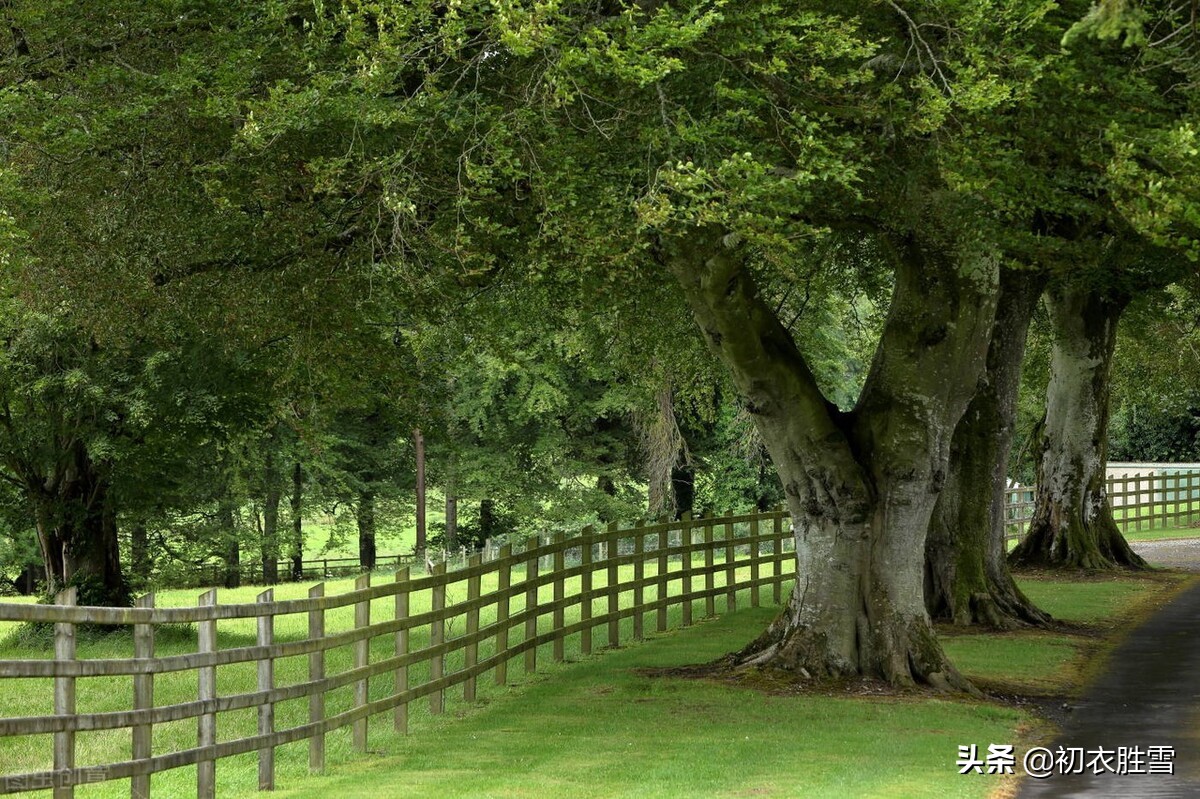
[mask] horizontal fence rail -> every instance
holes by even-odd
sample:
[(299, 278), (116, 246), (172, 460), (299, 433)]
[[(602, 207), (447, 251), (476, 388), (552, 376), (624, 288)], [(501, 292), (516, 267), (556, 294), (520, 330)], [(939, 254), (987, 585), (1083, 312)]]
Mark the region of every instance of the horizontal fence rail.
[[(1200, 470), (1168, 469), (1157, 473), (1116, 475), (1106, 477), (1105, 491), (1115, 522), (1122, 531), (1127, 533), (1158, 528), (1190, 527), (1200, 521)], [(1013, 487), (1006, 490), (1007, 506), (1005, 510), (1006, 536), (1010, 541), (1023, 537), (1034, 515), (1036, 490), (1032, 487)]]
[[(195, 764), (198, 797), (215, 796), (217, 760), (256, 751), (260, 791), (275, 787), (275, 748), (307, 739), (310, 770), (325, 769), (325, 735), (350, 725), (355, 749), (367, 750), (368, 718), (390, 711), (396, 731), (407, 732), (409, 704), (423, 698), (432, 713), (444, 712), (447, 690), (461, 684), (465, 701), (474, 700), (479, 678), (492, 671), (496, 684), (505, 685), (510, 662), (519, 657), (527, 674), (536, 670), (540, 646), (549, 645), (552, 659), (563, 660), (565, 638), (578, 634), (581, 653), (590, 654), (597, 637), (609, 646), (620, 645), (623, 619), (635, 640), (643, 637), (647, 625), (660, 632), (667, 629), (669, 608), (681, 605), (681, 624), (715, 614), (719, 598), (730, 611), (746, 590), (754, 607), (767, 587), (778, 604), (784, 583), (796, 574), (794, 543), (786, 510), (699, 518), (599, 530), (588, 528), (569, 539), (561, 535), (478, 552), (451, 570), (442, 562), (420, 577), (404, 566), (389, 581), (373, 584), (371, 573), (359, 576), (352, 591), (326, 596), (323, 583), (313, 587), (305, 598), (277, 601), (268, 589), (252, 603), (219, 604), (216, 588), (204, 593), (193, 607), (156, 607), (153, 593), (142, 597), (134, 608), (76, 607), (74, 589), (58, 595), (55, 606), (0, 603), (0, 621), (54, 623), (54, 659), (0, 660), (0, 678), (38, 678), (54, 680), (54, 714), (0, 719), (0, 736), (53, 736), (53, 770), (0, 776), (0, 793), (53, 789), (55, 798), (73, 796), (75, 785), (129, 778), (134, 799), (150, 796), (152, 774)], [(134, 657), (123, 659), (77, 659), (75, 641), (77, 625), (132, 625)], [(132, 679), (132, 706), (128, 710), (76, 713), (75, 690), (78, 679), (119, 676)], [(132, 757), (126, 761), (77, 765), (76, 732), (129, 729)], [(186, 671), (196, 673), (196, 700), (156, 705), (154, 676)], [(196, 718), (196, 746), (167, 752), (152, 752), (154, 726)], [(157, 628), (182, 623), (196, 624), (196, 652), (155, 657)], [(255, 664), (255, 691), (223, 694), (218, 691), (217, 668), (239, 663)], [(226, 740), (217, 737), (220, 714), (251, 709), (257, 713), (257, 734)], [(254, 619), (254, 645), (218, 648), (218, 622)], [(279, 728), (275, 707), (279, 702), (308, 699), (307, 723)], [(280, 685), (275, 662), (294, 656), (307, 656), (307, 680)], [(307, 619), (306, 638), (275, 641), (278, 618), (295, 614)], [(346, 685), (354, 690), (351, 708), (327, 714), (325, 694)], [(327, 632), (326, 611), (354, 607), (353, 628)], [(327, 672), (327, 654), (342, 646), (353, 650), (353, 666), (338, 673)], [(371, 620), (372, 600), (395, 598), (391, 618)], [(386, 636), (390, 656), (372, 661), (371, 641)], [(410, 597), (428, 591), (429, 611), (411, 613)], [(388, 675), (386, 695), (374, 699), (369, 688)], [(414, 649), (412, 631), (428, 631), (427, 644)], [(420, 665), (427, 679), (413, 680), (413, 667)], [(577, 610), (578, 620), (568, 620), (566, 610)], [(454, 669), (447, 656), (456, 653)]]

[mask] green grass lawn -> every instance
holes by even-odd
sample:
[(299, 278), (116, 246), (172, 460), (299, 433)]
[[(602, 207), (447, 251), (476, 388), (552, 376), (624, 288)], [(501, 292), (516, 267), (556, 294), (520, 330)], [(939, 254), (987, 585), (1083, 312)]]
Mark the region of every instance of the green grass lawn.
[(385, 753), (334, 769), (330, 774), (282, 786), (279, 795), (289, 797), (632, 797), (769, 796), (843, 797), (984, 796), (997, 780), (959, 778), (953, 765), (958, 743), (1011, 741), (1021, 716), (1012, 710), (985, 704), (918, 698), (856, 698), (776, 694), (704, 680), (643, 676), (640, 668), (677, 666), (710, 660), (747, 643), (774, 615), (773, 607), (739, 611), (688, 629), (562, 667), (467, 712), (462, 719), (443, 718), (403, 740), (389, 741)]
[(1192, 526), (1183, 527), (1175, 526), (1158, 526), (1137, 531), (1130, 531), (1123, 533), (1128, 541), (1141, 541), (1200, 537), (1200, 528)]
[[(1151, 527), (1146, 527), (1141, 530), (1131, 530), (1123, 532), (1124, 537), (1130, 542), (1188, 538), (1200, 538), (1200, 527), (1191, 526), (1159, 525)], [(1007, 543), (1007, 549), (1010, 551), (1015, 548), (1018, 542), (1016, 539), (1010, 539)]]
[[(277, 751), (277, 784), (283, 796), (389, 797), (752, 796), (984, 796), (1000, 784), (995, 777), (959, 777), (954, 766), (958, 744), (1015, 743), (1030, 718), (1013, 709), (984, 702), (912, 696), (858, 698), (763, 691), (722, 682), (643, 675), (637, 669), (704, 662), (746, 644), (776, 613), (766, 589), (763, 608), (750, 609), (748, 591), (739, 593), (739, 611), (588, 658), (579, 654), (577, 636), (566, 644), (566, 664), (551, 664), (549, 645), (539, 651), (539, 673), (525, 676), (518, 659), (508, 665), (513, 687), (499, 688), (485, 674), (475, 704), (462, 703), (460, 689), (451, 690), (446, 715), (430, 716), (425, 700), (412, 705), (409, 736), (394, 734), (389, 713), (371, 720), (369, 754), (353, 751), (348, 728), (328, 735), (326, 777), (307, 774), (307, 743), (290, 744)], [(981, 681), (1001, 680), (1028, 693), (1056, 694), (1079, 682), (1082, 649), (1094, 638), (1037, 633), (945, 636), (946, 649), (966, 675)], [(1030, 596), (1060, 618), (1096, 623), (1133, 606), (1170, 584), (1162, 580), (1127, 578), (1072, 583), (1034, 578), (1022, 581)], [(42, 715), (52, 707), (49, 680), (0, 680), (0, 715)], [(0, 739), (0, 771), (11, 773), (50, 768), (50, 736)], [(79, 712), (127, 709), (131, 698), (130, 678), (79, 679)], [(129, 757), (128, 730), (79, 733), (77, 763), (84, 765)], [(256, 758), (251, 754), (218, 762), (218, 795), (243, 796), (256, 789)], [(153, 733), (155, 754), (195, 746), (195, 720), (158, 725)], [(157, 704), (195, 699), (196, 674), (185, 672), (156, 677)], [(154, 775), (154, 794), (171, 797), (195, 794), (194, 767)], [(236, 664), (217, 668), (218, 692), (226, 694), (254, 689), (254, 664)], [(255, 731), (255, 712), (248, 710), (218, 716), (219, 741), (250, 735)], [(80, 644), (81, 658), (128, 656), (130, 639), (120, 634)], [(158, 655), (195, 651), (195, 631), (187, 627), (159, 632)], [(221, 648), (252, 644), (252, 620), (219, 623)], [(0, 658), (48, 657), (47, 647), (8, 639), (0, 643)], [(307, 721), (305, 699), (276, 706), (277, 729)], [(276, 661), (278, 685), (305, 679), (304, 657)], [(126, 780), (79, 789), (83, 797), (128, 796)], [(278, 639), (303, 637), (303, 617), (279, 617)], [(159, 606), (195, 604), (196, 590), (159, 592)], [(352, 607), (327, 612), (330, 632), (351, 626)], [(351, 707), (350, 687), (327, 695), (329, 714)], [(330, 674), (350, 668), (349, 650), (328, 652)], [(258, 589), (221, 590), (221, 602), (250, 602)], [(372, 661), (391, 654), (390, 636), (374, 641)], [(304, 595), (308, 585), (278, 586), (277, 599)], [(373, 603), (373, 619), (390, 619), (390, 598)], [(387, 695), (391, 679), (373, 680), (371, 699)], [(428, 596), (413, 595), (413, 613), (429, 608)], [(349, 580), (329, 583), (328, 594), (350, 590)], [(413, 647), (425, 645), (427, 630), (413, 632)], [(425, 680), (421, 668), (412, 668), (412, 683)], [(623, 640), (629, 640), (631, 620), (624, 620)], [(669, 621), (677, 627), (680, 609), (674, 608)]]

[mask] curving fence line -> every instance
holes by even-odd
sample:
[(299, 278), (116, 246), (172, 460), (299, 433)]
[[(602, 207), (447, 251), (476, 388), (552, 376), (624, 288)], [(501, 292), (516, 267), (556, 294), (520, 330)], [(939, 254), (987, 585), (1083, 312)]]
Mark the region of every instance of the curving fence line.
[[(150, 797), (151, 774), (195, 764), (198, 797), (214, 797), (216, 762), (223, 758), (257, 751), (259, 789), (274, 788), (274, 753), (278, 746), (307, 739), (310, 770), (324, 770), (326, 734), (350, 725), (354, 747), (366, 751), (369, 716), (391, 712), (395, 730), (407, 732), (409, 704), (425, 698), (433, 714), (444, 712), (446, 690), (461, 684), (464, 700), (474, 701), (478, 679), (491, 671), (496, 684), (506, 684), (509, 662), (522, 657), (524, 672), (535, 672), (539, 647), (550, 644), (553, 660), (563, 660), (564, 639), (578, 634), (582, 654), (589, 654), (598, 635), (602, 645), (620, 645), (623, 620), (632, 618), (631, 637), (642, 638), (648, 613), (656, 631), (667, 629), (669, 607), (681, 606), (681, 624), (691, 625), (696, 612), (713, 617), (720, 597), (725, 610), (736, 609), (738, 591), (749, 589), (752, 605), (759, 605), (761, 590), (770, 586), (774, 603), (781, 600), (782, 585), (795, 574), (794, 545), (786, 510), (699, 518), (599, 531), (588, 528), (572, 538), (532, 539), (519, 547), (489, 547), (453, 568), (442, 562), (420, 577), (405, 566), (389, 582), (373, 585), (371, 573), (359, 575), (353, 591), (326, 597), (324, 582), (311, 588), (307, 598), (275, 601), (273, 588), (246, 604), (218, 604), (216, 588), (203, 594), (195, 607), (156, 608), (153, 593), (142, 597), (134, 608), (76, 607), (74, 588), (59, 595), (56, 605), (0, 604), (0, 620), (54, 624), (54, 659), (0, 660), (0, 678), (53, 679), (54, 714), (0, 719), (0, 736), (53, 735), (53, 770), (0, 776), (0, 794), (53, 789), (55, 799), (73, 796), (75, 785), (129, 778), (134, 799)], [(1200, 514), (1200, 474), (1110, 477), (1106, 489), (1118, 523), (1124, 530), (1190, 525)], [(76, 681), (84, 677), (130, 677), (133, 706), (127, 710), (76, 714)], [(133, 659), (76, 659), (77, 625), (132, 626)], [(128, 728), (131, 742), (130, 760), (77, 766), (75, 733)], [(197, 652), (155, 657), (155, 628), (182, 623), (197, 625)], [(152, 752), (154, 725), (196, 718), (196, 746), (174, 751)], [(154, 676), (176, 672), (196, 673), (196, 700), (160, 705), (155, 702)], [(216, 667), (240, 663), (255, 664), (256, 691), (218, 694)], [(221, 713), (257, 708), (257, 734), (218, 742), (216, 724)], [(1021, 536), (1033, 512), (1033, 490), (1015, 487), (1007, 492), (1009, 537)], [(216, 644), (219, 621), (255, 619), (255, 645), (221, 648)], [(308, 698), (308, 722), (277, 730), (275, 704)], [(281, 685), (275, 681), (275, 660), (306, 655), (307, 680)], [(276, 642), (274, 618), (296, 614), (307, 616), (307, 638)], [(351, 685), (354, 696), (350, 709), (327, 715), (325, 693)], [(354, 628), (326, 633), (326, 611), (353, 606)], [(326, 654), (343, 646), (352, 649), (352, 668), (331, 674), (326, 672)], [(370, 643), (383, 635), (392, 637), (391, 656), (370, 662)], [(393, 597), (393, 617), (371, 622), (371, 601)], [(390, 689), (382, 698), (370, 699), (370, 683), (390, 676)], [(430, 611), (410, 613), (410, 598), (429, 592)], [(426, 646), (410, 648), (410, 632), (428, 629)], [(577, 609), (578, 620), (566, 622), (566, 610)], [(453, 601), (456, 587), (465, 587), (462, 601)], [(450, 653), (456, 653), (457, 668), (447, 669)], [(417, 665), (424, 680), (409, 682)], [(491, 653), (480, 657), (481, 643)]]
[[(598, 531), (587, 528), (578, 536), (529, 541), (517, 551), (506, 545), (486, 560), (479, 552), (455, 570), (441, 563), (420, 577), (403, 568), (389, 582), (372, 585), (372, 574), (359, 575), (353, 591), (327, 597), (321, 583), (301, 599), (274, 601), (274, 590), (264, 591), (253, 604), (218, 604), (216, 588), (203, 594), (195, 607), (157, 608), (150, 593), (133, 608), (76, 607), (74, 588), (59, 595), (56, 605), (0, 604), (0, 620), (54, 623), (54, 659), (0, 660), (0, 678), (41, 678), (54, 680), (54, 714), (0, 719), (0, 736), (53, 735), (53, 770), (0, 776), (0, 793), (52, 789), (55, 797), (73, 797), (75, 785), (129, 778), (134, 799), (150, 796), (152, 774), (196, 764), (198, 797), (215, 795), (217, 760), (257, 751), (259, 790), (274, 788), (276, 746), (308, 739), (310, 770), (324, 770), (326, 734), (350, 725), (355, 748), (366, 751), (369, 716), (391, 712), (396, 731), (407, 732), (409, 704), (425, 698), (432, 714), (444, 711), (446, 690), (461, 684), (465, 700), (474, 701), (478, 679), (491, 671), (497, 684), (506, 684), (509, 661), (521, 657), (525, 673), (536, 671), (538, 648), (550, 644), (553, 660), (563, 660), (564, 639), (578, 634), (582, 653), (589, 654), (595, 642), (619, 646), (623, 620), (631, 618), (632, 638), (642, 639), (648, 614), (656, 631), (667, 629), (669, 607), (681, 605), (681, 624), (690, 625), (696, 613), (714, 616), (718, 596), (726, 610), (736, 609), (738, 591), (748, 589), (754, 606), (768, 586), (779, 603), (784, 582), (795, 575), (794, 544), (786, 511), (701, 518)], [(132, 625), (133, 659), (76, 659), (77, 625)], [(133, 684), (131, 709), (76, 714), (76, 680), (127, 675)], [(132, 744), (130, 760), (81, 766), (76, 763), (76, 732), (128, 728)], [(155, 627), (181, 623), (197, 625), (197, 652), (155, 658)], [(153, 726), (193, 718), (197, 720), (196, 746), (176, 751), (152, 752)], [(154, 676), (183, 671), (196, 673), (196, 700), (156, 706)], [(223, 695), (216, 690), (216, 667), (251, 662), (257, 669), (256, 691)], [(217, 721), (222, 713), (257, 707), (257, 735), (217, 742)], [(216, 645), (219, 621), (255, 619), (255, 645), (221, 649)], [(278, 658), (308, 656), (307, 681), (277, 685), (274, 664)], [(308, 697), (308, 723), (277, 729), (275, 704)], [(277, 642), (273, 631), (276, 616), (307, 615), (307, 638)], [(353, 667), (334, 675), (326, 672), (326, 654), (339, 646), (353, 649)], [(354, 628), (327, 634), (326, 611), (354, 607)], [(327, 715), (325, 693), (353, 685), (353, 707)], [(371, 621), (371, 600), (394, 598), (392, 618)], [(371, 640), (391, 636), (391, 656), (370, 662)], [(410, 614), (410, 598), (419, 591), (431, 593), (430, 611)], [(368, 685), (384, 678), (390, 680), (388, 695), (371, 700)], [(410, 632), (427, 627), (428, 645), (411, 649)], [(447, 671), (447, 654), (461, 652), (460, 667)], [(447, 601), (454, 586), (466, 586), (462, 601)], [(409, 683), (415, 664), (428, 679)], [(579, 620), (567, 623), (566, 611), (574, 607)], [(490, 654), (479, 657), (482, 643)], [(484, 610), (490, 623), (479, 623)]]

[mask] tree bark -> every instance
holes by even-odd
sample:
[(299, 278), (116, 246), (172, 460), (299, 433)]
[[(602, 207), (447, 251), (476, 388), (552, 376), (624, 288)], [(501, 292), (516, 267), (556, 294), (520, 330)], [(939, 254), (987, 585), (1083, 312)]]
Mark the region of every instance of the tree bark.
[(693, 467), (687, 464), (679, 464), (671, 469), (671, 485), (674, 497), (675, 519), (681, 518), (684, 513), (694, 512), (695, 492), (695, 473)]
[(297, 460), (294, 465), (292, 477), (292, 491), (290, 499), (290, 506), (292, 517), (292, 531), (290, 543), (291, 576), (293, 581), (299, 581), (303, 579), (303, 562), (304, 540), (302, 512), (303, 508), (303, 491), (304, 485), (302, 464)]
[[(278, 532), (279, 509), (282, 496), (281, 478), (276, 463), (276, 455), (273, 449), (265, 453), (264, 476), (263, 533), (261, 544), (261, 560), (263, 583), (267, 585), (278, 584), (278, 564), (280, 552)], [(273, 440), (266, 445), (273, 448)]]
[(152, 559), (149, 552), (148, 536), (145, 523), (139, 520), (134, 522), (130, 529), (131, 581), (143, 588), (148, 585), (152, 568)]
[(448, 457), (449, 465), (448, 474), (445, 486), (445, 541), (448, 549), (453, 550), (457, 548), (457, 510), (458, 502), (455, 471), (456, 457), (452, 452)]
[(225, 588), (236, 588), (241, 586), (240, 543), (235, 519), (234, 506), (229, 500), (222, 500), (219, 510), (219, 517), (224, 549), (225, 573), (224, 584)]
[(495, 513), (495, 504), (493, 499), (487, 498), (480, 501), (480, 535), (485, 540), (497, 536), (499, 532), (498, 527), (498, 523)]
[(947, 481), (939, 495), (926, 543), (925, 578), (925, 603), (932, 619), (962, 625), (983, 625), (1003, 629), (1024, 625), (1047, 625), (1052, 618), (1029, 601), (1012, 580), (1007, 563), (1005, 520), (1008, 457), (1013, 441), (1022, 362), (1029, 325), (1046, 280), (1041, 272), (1003, 269), (997, 310), (987, 357), (986, 374), (957, 427), (952, 442)]
[(363, 490), (359, 495), (356, 512), (357, 524), (359, 536), (359, 551), (360, 567), (365, 570), (373, 570), (376, 565), (376, 533), (375, 510), (375, 496), (371, 490)]
[(92, 460), (81, 442), (72, 447), (69, 464), (50, 491), (44, 491), (35, 503), (35, 521), (47, 576), (47, 590), (51, 596), (69, 585), (78, 587), (78, 604), (119, 607), (132, 604), (131, 590), (121, 570), (115, 499), (111, 492), (110, 480), (104, 470)]
[(908, 238), (895, 241), (895, 287), (890, 312), (866, 385), (854, 412), (842, 413), (820, 393), (809, 367), (771, 308), (758, 295), (750, 271), (734, 247), (727, 246), (722, 231), (700, 227), (694, 236), (670, 242), (665, 253), (667, 265), (679, 280), (698, 323), (712, 349), (730, 369), (776, 466), (796, 525), (797, 582), (786, 608), (763, 635), (732, 659), (740, 666), (768, 665), (785, 669), (805, 679), (867, 675), (897, 685), (928, 684), (941, 689), (973, 690), (948, 661), (936, 638), (923, 602), (923, 547), (937, 494), (945, 479), (951, 436), (983, 371), (995, 304), (997, 269), (992, 259), (953, 257)]
[(1028, 534), (1010, 556), (1011, 564), (1031, 567), (1102, 570), (1147, 568), (1143, 559), (1132, 551), (1114, 521), (1105, 488), (1111, 369), (1119, 319), (1131, 298), (1127, 295), (1070, 284), (1054, 286), (1047, 294), (1046, 305), (1054, 331), (1051, 359), (1051, 374), (1039, 448), (1035, 507)]
[(427, 547), (426, 514), (425, 451), (423, 434), (419, 428), (414, 428), (414, 437), (416, 460), (416, 534), (415, 549), (417, 553), (423, 553)]

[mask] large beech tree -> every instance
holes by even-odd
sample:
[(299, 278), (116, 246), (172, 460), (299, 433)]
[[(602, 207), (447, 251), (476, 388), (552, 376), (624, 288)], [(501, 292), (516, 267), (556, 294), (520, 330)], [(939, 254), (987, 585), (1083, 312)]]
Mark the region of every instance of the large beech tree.
[(1054, 286), (1047, 294), (1046, 305), (1053, 327), (1051, 370), (1037, 464), (1037, 491), (1034, 513), (1028, 533), (1011, 557), (1015, 564), (1093, 569), (1146, 566), (1142, 558), (1132, 551), (1114, 522), (1105, 491), (1107, 436), (1111, 371), (1119, 318), (1131, 298), (1125, 293), (1076, 285)]
[(1114, 521), (1105, 486), (1113, 359), (1116, 347), (1118, 324), (1135, 293), (1169, 282), (1195, 267), (1173, 249), (1165, 249), (1136, 238), (1112, 241), (1101, 269), (1052, 284), (1045, 296), (1053, 336), (1045, 412), (1037, 445), (1037, 495), (1029, 532), (1009, 558), (1017, 565), (1091, 569), (1144, 568), (1144, 560), (1132, 551)]
[(1088, 88), (1094, 97), (1059, 136), (1060, 167), (1069, 177), (1056, 208), (1059, 223), (1073, 232), (1081, 257), (1073, 270), (1054, 279), (1045, 299), (1053, 336), (1045, 412), (1036, 451), (1038, 492), (1029, 533), (1010, 558), (1014, 564), (1088, 569), (1141, 568), (1146, 563), (1130, 549), (1113, 520), (1105, 489), (1111, 376), (1119, 319), (1135, 295), (1165, 286), (1195, 270), (1200, 253), (1200, 169), (1196, 161), (1197, 60), (1194, 53), (1195, 21), (1179, 3), (1102, 2), (1069, 31), (1064, 42), (1086, 57), (1069, 59), (1045, 81), (1060, 94), (1071, 88)]
[[(1176, 43), (1189, 37), (1166, 35), (1186, 23), (1175, 4), (1138, 4), (1121, 1), (1085, 9), (1065, 3), (1031, 32), (1045, 57), (1043, 73), (1025, 98), (992, 121), (1000, 129), (995, 147), (961, 158), (962, 173), (978, 180), (998, 172), (1006, 176), (983, 195), (994, 213), (1005, 219), (1004, 248), (1020, 261), (1037, 266), (1021, 282), (1005, 279), (990, 353), (988, 375), (957, 431), (949, 485), (941, 497), (927, 548), (927, 602), (934, 617), (962, 624), (1046, 624), (1051, 619), (1016, 590), (1005, 562), (1004, 492), (1016, 410), (1016, 392), (1026, 329), (1041, 286), (1050, 274), (1056, 287), (1049, 305), (1055, 329), (1054, 374), (1039, 481), (1038, 511), (1031, 538), (1014, 557), (1019, 564), (1137, 564), (1101, 501), (1108, 378), (1104, 342), (1080, 343), (1084, 329), (1103, 339), (1096, 315), (1109, 315), (1114, 329), (1121, 305), (1133, 294), (1177, 277), (1178, 265), (1163, 264), (1163, 252), (1144, 251), (1145, 259), (1112, 258), (1114, 240), (1134, 235), (1129, 225), (1181, 260), (1193, 250), (1197, 174), (1188, 108), (1194, 106), (1194, 59), (1181, 57)], [(1077, 297), (1064, 308), (1064, 294), (1091, 291), (1092, 300)], [(1085, 485), (1095, 494), (1086, 508)]]
[(707, 341), (729, 367), (745, 396), (781, 479), (796, 525), (798, 580), (786, 609), (762, 637), (736, 656), (739, 663), (770, 663), (812, 678), (870, 673), (900, 684), (920, 682), (942, 687), (967, 687), (942, 653), (924, 610), (921, 579), (925, 535), (938, 494), (945, 480), (952, 434), (983, 368), (994, 308), (997, 265), (985, 252), (956, 253), (943, 242), (922, 241), (914, 230), (884, 238), (895, 269), (895, 294), (876, 357), (855, 410), (842, 414), (822, 395), (801, 353), (768, 304), (759, 295), (745, 257), (727, 243), (728, 234), (708, 227), (664, 246), (664, 260), (679, 280)]

